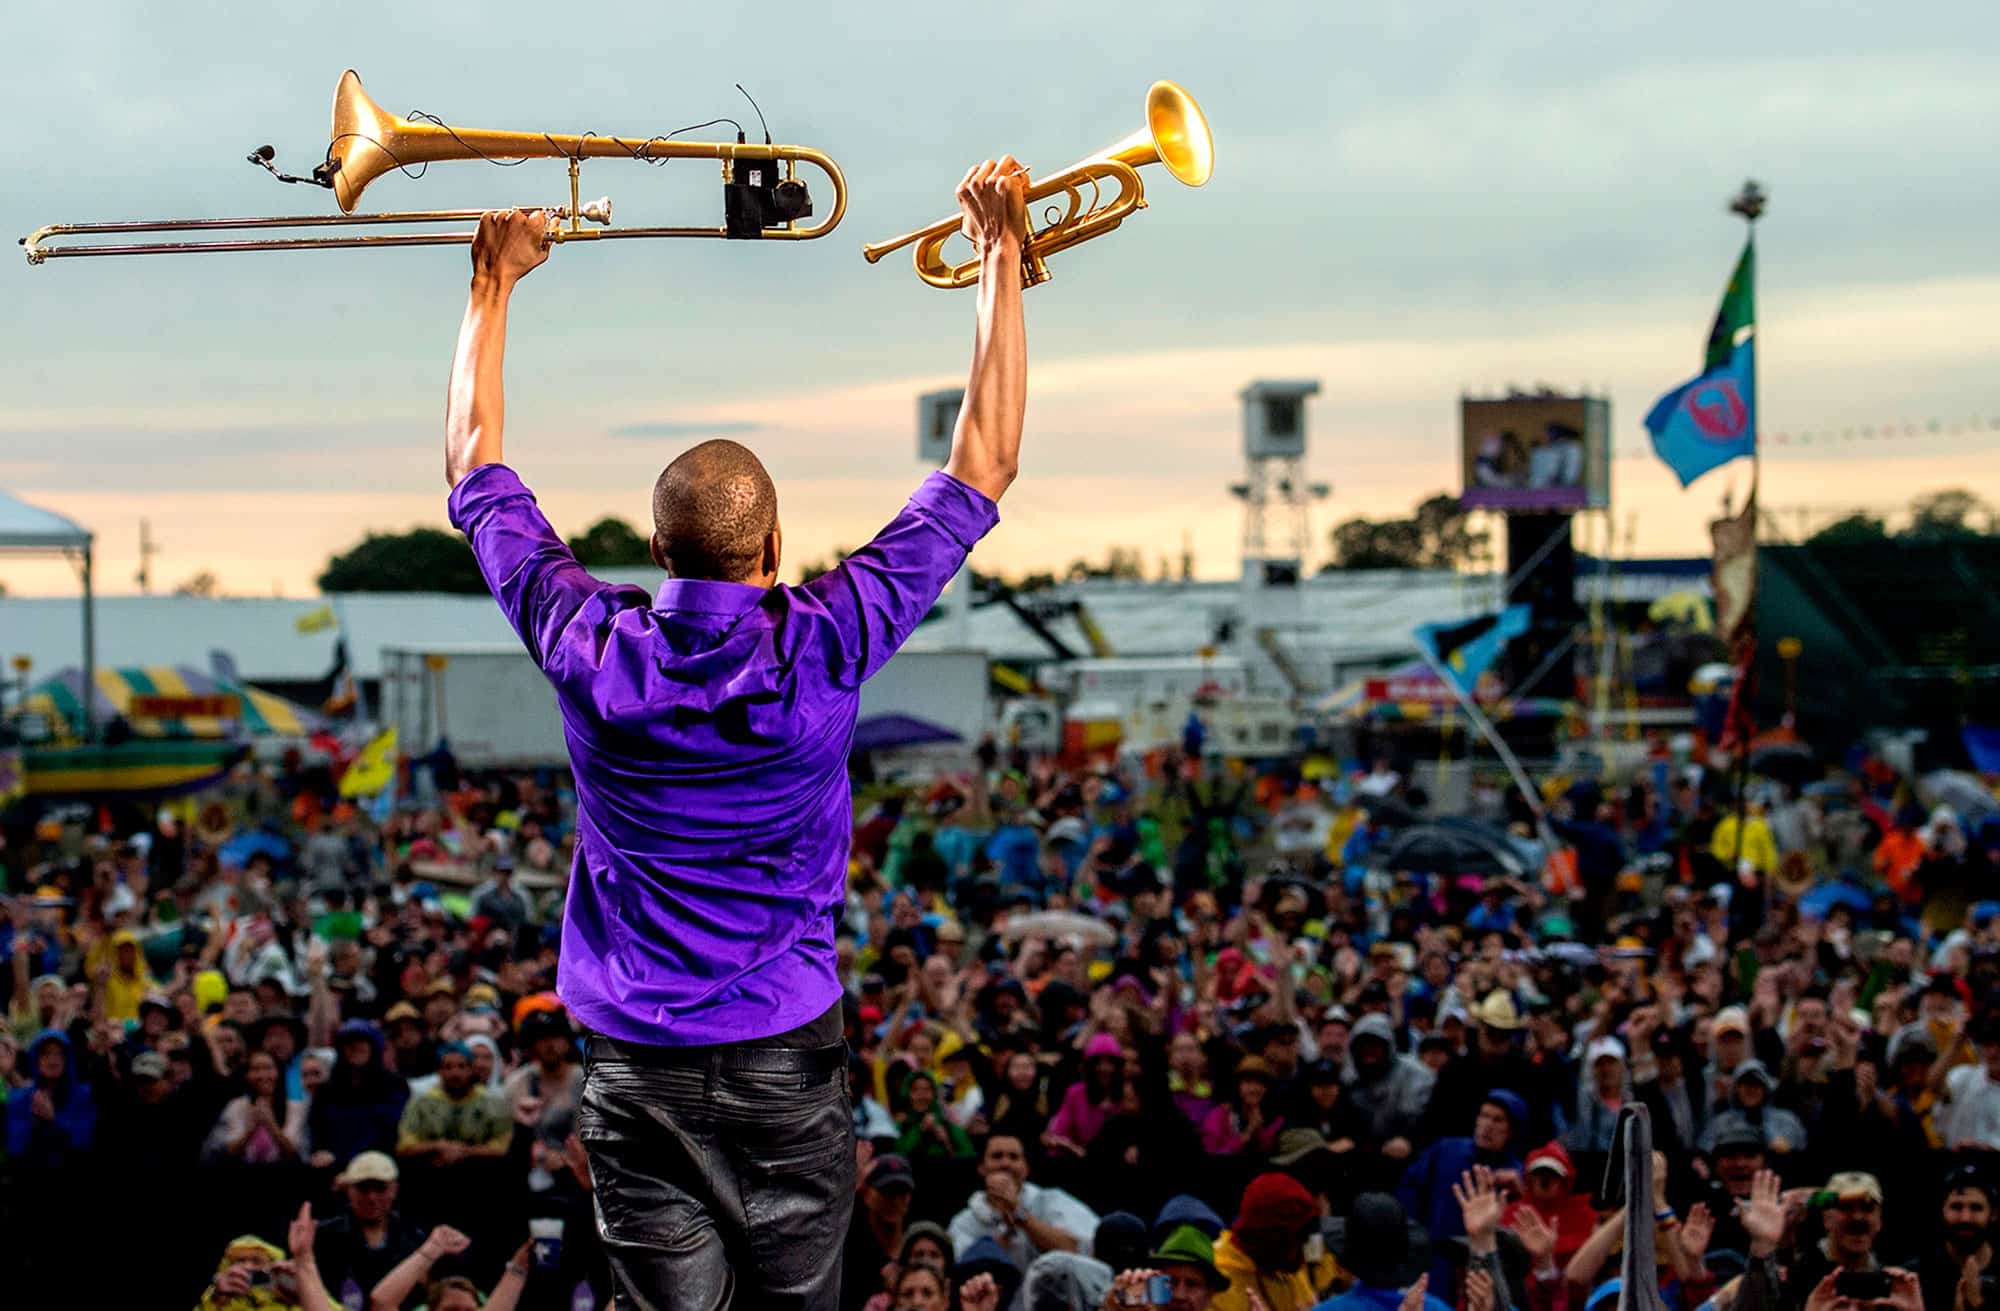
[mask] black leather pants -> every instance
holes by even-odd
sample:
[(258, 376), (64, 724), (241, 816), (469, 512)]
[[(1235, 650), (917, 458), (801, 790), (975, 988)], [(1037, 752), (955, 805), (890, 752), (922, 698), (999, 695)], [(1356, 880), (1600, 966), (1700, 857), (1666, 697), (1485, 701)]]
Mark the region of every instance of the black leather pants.
[(590, 1036), (577, 1130), (588, 1151), (598, 1226), (613, 1273), (617, 1307), (634, 1311), (831, 1310), (838, 1304), (842, 1252), (854, 1199), (854, 1150), (844, 1045), (803, 1049), (733, 1046), (683, 1050), (632, 1046)]

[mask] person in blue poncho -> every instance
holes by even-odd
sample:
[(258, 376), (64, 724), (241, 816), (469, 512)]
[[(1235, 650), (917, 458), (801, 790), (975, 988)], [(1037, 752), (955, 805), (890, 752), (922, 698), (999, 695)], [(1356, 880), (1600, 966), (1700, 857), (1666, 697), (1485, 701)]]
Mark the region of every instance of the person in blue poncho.
[(1490, 1089), (1477, 1109), (1471, 1136), (1442, 1138), (1420, 1153), (1408, 1166), (1397, 1195), (1406, 1212), (1424, 1226), (1433, 1241), (1432, 1287), (1449, 1288), (1452, 1271), (1445, 1254), (1445, 1241), (1465, 1234), (1462, 1212), (1451, 1188), (1476, 1165), (1484, 1165), (1497, 1172), (1520, 1172), (1522, 1159), (1516, 1145), (1528, 1121), (1528, 1107), (1520, 1096), (1506, 1089)]
[(28, 1064), (33, 1073), (32, 1084), (12, 1091), (7, 1101), (7, 1156), (14, 1166), (54, 1171), (77, 1164), (89, 1150), (95, 1135), (97, 1110), (90, 1087), (75, 1078), (70, 1040), (62, 1031), (51, 1028), (40, 1033), (28, 1048)]

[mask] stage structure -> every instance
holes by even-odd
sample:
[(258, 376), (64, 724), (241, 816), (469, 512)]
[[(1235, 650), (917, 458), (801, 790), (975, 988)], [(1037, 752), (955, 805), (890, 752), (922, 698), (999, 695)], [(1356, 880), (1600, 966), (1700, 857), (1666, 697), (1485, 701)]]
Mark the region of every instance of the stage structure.
[[(917, 399), (917, 447), (919, 460), (928, 468), (942, 468), (949, 459), (956, 422), (964, 400), (963, 387), (946, 389), (920, 394)], [(953, 648), (968, 650), (971, 646), (971, 618), (975, 599), (970, 554), (947, 589)]]
[(1324, 692), (1330, 682), (1301, 667), (1288, 648), (1284, 637), (1303, 628), (1298, 586), (1307, 571), (1311, 547), (1311, 506), (1331, 494), (1330, 484), (1310, 482), (1306, 473), (1307, 435), (1306, 400), (1320, 392), (1318, 380), (1258, 380), (1242, 390), (1245, 477), (1229, 489), (1244, 505), (1241, 571), (1242, 613), (1232, 635), (1258, 690), (1282, 690), (1296, 697)]

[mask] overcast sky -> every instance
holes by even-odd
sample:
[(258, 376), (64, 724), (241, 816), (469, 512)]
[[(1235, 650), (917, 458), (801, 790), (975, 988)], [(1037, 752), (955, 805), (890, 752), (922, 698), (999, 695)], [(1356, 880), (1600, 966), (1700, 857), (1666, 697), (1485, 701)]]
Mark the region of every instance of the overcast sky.
[[(1987, 0), (1922, 3), (1365, 4), (809, 5), (163, 5), (106, 1), (18, 32), (0, 48), (0, 227), (15, 235), (57, 220), (330, 211), (326, 193), (277, 184), (242, 159), (266, 141), (298, 172), (323, 152), (333, 84), (351, 64), (383, 106), (468, 126), (648, 135), (747, 108), (732, 83), (756, 93), (777, 137), (832, 153), (853, 189), (845, 223), (814, 244), (618, 243), (560, 249), (514, 298), (506, 452), (565, 532), (611, 512), (642, 523), (657, 470), (692, 440), (726, 431), (755, 446), (777, 475), (792, 564), (865, 539), (914, 484), (913, 394), (963, 380), (973, 299), (921, 286), (900, 255), (871, 268), (857, 248), (943, 214), (966, 163), (1008, 150), (1047, 172), (1136, 127), (1150, 80), (1180, 80), (1206, 107), (1218, 141), (1215, 181), (1197, 193), (1149, 172), (1151, 207), (1112, 236), (1055, 258), (1056, 281), (1029, 294), (1030, 412), (1022, 476), (978, 558), (988, 569), (1052, 568), (1117, 542), (1171, 555), (1190, 531), (1201, 574), (1233, 574), (1240, 518), (1224, 487), (1241, 475), (1237, 390), (1256, 376), (1321, 378), (1311, 417), (1311, 473), (1336, 489), (1314, 523), (1396, 512), (1455, 481), (1457, 396), (1514, 382), (1593, 387), (1612, 397), (1618, 532), (1634, 515), (1640, 552), (1692, 552), (1739, 467), (1681, 491), (1646, 451), (1641, 417), (1656, 396), (1691, 373), (1743, 231), (1721, 205), (1747, 175), (1773, 193), (1759, 241), (1762, 428), (1777, 432), (1944, 420), (1945, 430), (1911, 439), (1767, 445), (1767, 504), (1887, 506), (1950, 484), (2000, 499), (2000, 437), (1949, 432), (1953, 420), (2000, 416), (2000, 185), (1990, 141), (2000, 110), (2000, 9)], [(0, 487), (76, 518), (99, 533), (106, 590), (129, 590), (142, 515), (162, 545), (156, 588), (211, 569), (231, 592), (304, 594), (327, 556), (367, 531), (442, 522), (441, 397), (465, 287), (465, 253), (450, 249), (57, 262), (0, 272)], [(559, 163), (465, 164), (377, 182), (366, 208), (546, 204), (564, 193)], [(621, 223), (711, 223), (721, 212), (713, 164), (586, 166), (586, 193), (612, 195)], [(62, 573), (9, 561), (0, 578), (19, 592), (63, 589)]]

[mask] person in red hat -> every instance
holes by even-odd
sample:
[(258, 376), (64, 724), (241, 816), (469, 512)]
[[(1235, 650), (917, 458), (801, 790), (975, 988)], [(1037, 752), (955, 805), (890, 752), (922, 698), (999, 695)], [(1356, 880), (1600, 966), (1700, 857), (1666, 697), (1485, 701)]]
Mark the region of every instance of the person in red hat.
[(1210, 1303), (1211, 1311), (1308, 1311), (1330, 1292), (1340, 1276), (1339, 1267), (1319, 1242), (1320, 1209), (1315, 1197), (1286, 1173), (1267, 1173), (1254, 1178), (1246, 1188), (1234, 1226), (1223, 1233), (1214, 1245), (1214, 1265), (1229, 1281), (1229, 1287), (1217, 1293)]
[(1522, 1211), (1531, 1209), (1555, 1235), (1554, 1260), (1564, 1266), (1594, 1231), (1597, 1219), (1588, 1195), (1576, 1192), (1575, 1166), (1567, 1150), (1558, 1142), (1553, 1141), (1531, 1152), (1526, 1159), (1523, 1180), (1524, 1196), (1509, 1204), (1500, 1221), (1504, 1227), (1514, 1228)]

